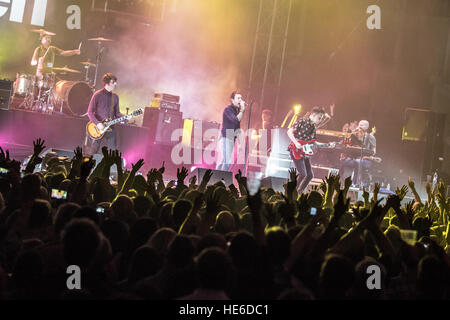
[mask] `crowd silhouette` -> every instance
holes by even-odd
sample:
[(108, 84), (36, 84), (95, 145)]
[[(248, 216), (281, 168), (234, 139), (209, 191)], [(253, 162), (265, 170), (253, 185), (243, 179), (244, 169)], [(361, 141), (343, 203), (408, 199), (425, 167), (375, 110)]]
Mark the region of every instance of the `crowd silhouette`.
[[(208, 170), (200, 182), (193, 177), (187, 182), (188, 170), (183, 167), (177, 169), (177, 180), (164, 183), (164, 167), (151, 169), (145, 176), (137, 174), (144, 164), (143, 158), (132, 164), (130, 172), (122, 168), (122, 157), (119, 151), (102, 148), (103, 158), (96, 166), (94, 159), (84, 157), (81, 147), (74, 150), (74, 157), (69, 162), (57, 157), (39, 157), (45, 147), (43, 139), (33, 141), (34, 152), (24, 169), (21, 163), (10, 158), (9, 152), (0, 148), (0, 167), (4, 169), (0, 177), (0, 297), (4, 299), (56, 299), (235, 300), (449, 299), (450, 295), (449, 269), (450, 265), (450, 198), (446, 196), (446, 185), (440, 181), (434, 189), (427, 185), (428, 199), (421, 199), (412, 180), (382, 201), (379, 186), (364, 191), (364, 201), (351, 202), (347, 195), (352, 181), (348, 177), (342, 186), (338, 175), (325, 177), (321, 186), (307, 193), (297, 194), (297, 173), (292, 169), (284, 194), (264, 187), (254, 194), (249, 193), (246, 177), (239, 173), (235, 176), (238, 186), (227, 186), (220, 182), (209, 184), (213, 171)], [(67, 268), (72, 264), (81, 269), (81, 289), (70, 290), (67, 285)], [(373, 267), (380, 271), (376, 289), (367, 284)], [(52, 189), (66, 190), (67, 199), (52, 198)], [(117, 172), (117, 182), (110, 181), (111, 169), (115, 165)], [(407, 230), (417, 232), (417, 238), (407, 239), (404, 235)], [(409, 191), (415, 200), (401, 204)], [(311, 208), (316, 208), (316, 214), (312, 214)]]

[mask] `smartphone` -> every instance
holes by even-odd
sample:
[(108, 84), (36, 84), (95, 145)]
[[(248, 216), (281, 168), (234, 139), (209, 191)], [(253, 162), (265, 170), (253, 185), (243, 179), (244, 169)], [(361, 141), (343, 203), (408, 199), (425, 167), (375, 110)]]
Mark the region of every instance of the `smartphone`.
[(52, 189), (51, 197), (55, 199), (67, 199), (67, 192), (66, 190)]
[(99, 206), (96, 208), (96, 212), (99, 213), (103, 214), (105, 210), (105, 208), (101, 206)]
[(9, 169), (4, 168), (0, 167), (0, 174), (7, 174), (9, 171)]
[(316, 215), (317, 211), (318, 210), (314, 207), (313, 206), (310, 210), (310, 214), (312, 215)]

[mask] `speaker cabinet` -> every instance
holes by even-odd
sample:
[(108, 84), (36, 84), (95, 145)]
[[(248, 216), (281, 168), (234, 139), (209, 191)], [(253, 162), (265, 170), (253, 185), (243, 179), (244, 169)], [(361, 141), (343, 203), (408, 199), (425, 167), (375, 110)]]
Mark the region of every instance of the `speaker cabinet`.
[(1, 80), (0, 78), (0, 109), (3, 109), (8, 110), (10, 106), (12, 93), (13, 86), (13, 82), (9, 80)]
[[(233, 173), (229, 171), (213, 170), (212, 171), (212, 175), (209, 184), (213, 184), (219, 181), (222, 181), (227, 187), (232, 184), (233, 184)], [(197, 183), (200, 184), (207, 169), (205, 168), (196, 168), (195, 173), (197, 177)]]
[(149, 128), (150, 141), (160, 144), (171, 145), (177, 144), (181, 139), (181, 135), (177, 137), (179, 139), (175, 141), (171, 141), (172, 134), (175, 130), (179, 129), (183, 129), (183, 125), (182, 112), (177, 111), (173, 110), (153, 108), (145, 108), (143, 122), (143, 126)]
[(431, 112), (427, 109), (411, 108), (406, 108), (404, 116), (404, 122), (402, 132), (402, 140), (417, 141), (427, 141), (427, 132), (429, 124), (429, 120)]
[(284, 195), (284, 189), (283, 185), (288, 182), (288, 178), (284, 178), (276, 177), (268, 176), (270, 177), (266, 177), (261, 180), (261, 188), (271, 188), (276, 191), (282, 192)]

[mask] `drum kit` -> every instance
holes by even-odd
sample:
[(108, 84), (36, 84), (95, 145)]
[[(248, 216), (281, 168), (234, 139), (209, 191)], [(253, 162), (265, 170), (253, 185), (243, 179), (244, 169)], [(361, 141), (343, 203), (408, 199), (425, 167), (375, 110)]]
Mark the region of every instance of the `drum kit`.
[[(23, 102), (17, 107), (21, 109), (46, 113), (51, 113), (58, 111), (73, 116), (83, 116), (87, 113), (87, 109), (96, 84), (98, 68), (103, 50), (102, 42), (111, 41), (115, 41), (113, 40), (100, 37), (88, 39), (90, 41), (98, 41), (98, 46), (97, 63), (95, 64), (89, 61), (81, 62), (86, 70), (85, 76), (82, 81), (75, 81), (65, 80), (59, 77), (68, 74), (81, 74), (81, 71), (66, 67), (58, 67), (48, 68), (50, 72), (44, 74), (40, 77), (36, 75), (17, 73), (14, 85), (14, 97), (23, 98)], [(89, 72), (90, 68), (95, 68), (95, 75), (94, 84), (89, 78)], [(53, 33), (40, 29), (31, 31), (43, 34), (56, 35)]]

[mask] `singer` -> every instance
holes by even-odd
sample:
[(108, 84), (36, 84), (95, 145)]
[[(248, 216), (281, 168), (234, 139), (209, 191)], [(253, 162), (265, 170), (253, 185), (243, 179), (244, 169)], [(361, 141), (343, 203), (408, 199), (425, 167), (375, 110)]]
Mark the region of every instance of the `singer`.
[(244, 100), (242, 100), (242, 95), (234, 90), (231, 95), (231, 104), (224, 109), (223, 115), (223, 119), (220, 138), (219, 140), (220, 152), (220, 157), (218, 162), (217, 160), (216, 169), (219, 170), (228, 171), (232, 163), (233, 153), (236, 139), (240, 137), (241, 132), (240, 123), (245, 112), (246, 104)]

